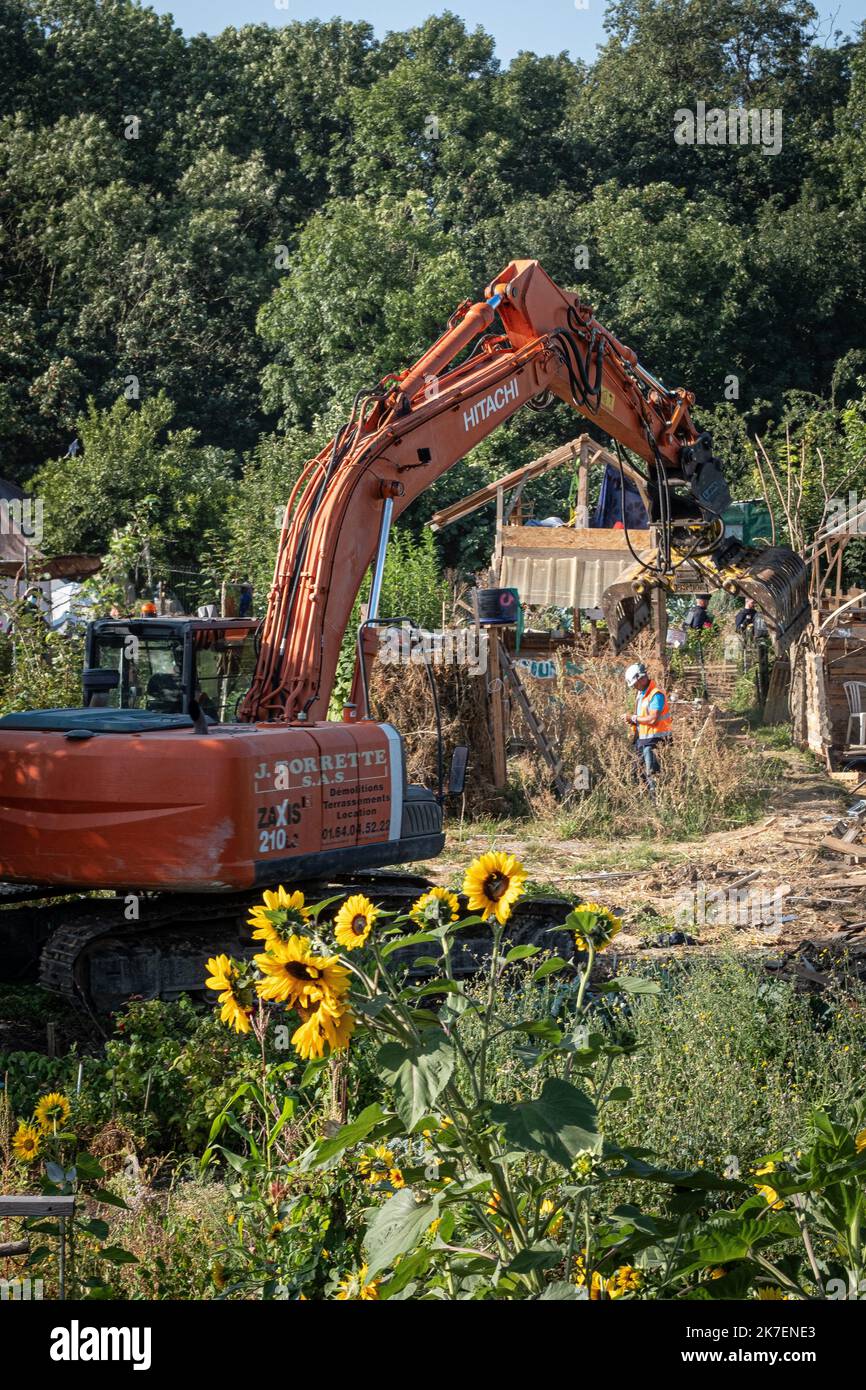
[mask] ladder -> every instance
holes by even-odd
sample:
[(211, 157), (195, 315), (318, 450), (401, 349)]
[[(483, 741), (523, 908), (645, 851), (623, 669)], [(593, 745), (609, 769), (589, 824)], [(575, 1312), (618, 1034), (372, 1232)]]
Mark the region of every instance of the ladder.
[(509, 654), (503, 643), (499, 643), (499, 653), (502, 670), (526, 722), (538, 751), (550, 770), (552, 784), (560, 797), (568, 795), (570, 789), (562, 773), (563, 761), (558, 758), (543, 728), (532, 709), (528, 696)]

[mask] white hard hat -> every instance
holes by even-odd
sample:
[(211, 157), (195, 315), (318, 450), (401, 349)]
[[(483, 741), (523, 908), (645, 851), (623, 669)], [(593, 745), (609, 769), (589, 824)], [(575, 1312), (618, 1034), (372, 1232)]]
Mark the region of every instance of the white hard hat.
[(646, 668), (642, 662), (636, 662), (629, 666), (626, 670), (624, 674), (625, 681), (629, 688), (633, 688), (639, 680), (649, 675)]

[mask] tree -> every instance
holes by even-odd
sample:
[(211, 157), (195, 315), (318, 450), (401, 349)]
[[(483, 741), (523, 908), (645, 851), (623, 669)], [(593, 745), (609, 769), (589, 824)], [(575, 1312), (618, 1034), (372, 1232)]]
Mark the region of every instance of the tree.
[(452, 311), (473, 289), (464, 258), (419, 191), (402, 198), (387, 196), (376, 202), (361, 198), (336, 200), (309, 220), (299, 238), (287, 274), (259, 317), (260, 331), (277, 356), (263, 374), (265, 407), (282, 411), (285, 423), (312, 428), (323, 441), (344, 418), (357, 391), (415, 360), (442, 331)]
[(235, 489), (231, 456), (211, 446), (199, 446), (193, 430), (170, 431), (174, 406), (162, 392), (136, 406), (120, 398), (110, 409), (101, 410), (91, 401), (76, 425), (84, 453), (76, 457), (53, 460), (42, 467), (30, 482), (29, 490), (44, 501), (45, 551), (103, 553), (113, 533), (131, 525), (140, 542), (139, 578), (151, 586), (158, 580), (198, 572), (212, 535), (222, 531)]

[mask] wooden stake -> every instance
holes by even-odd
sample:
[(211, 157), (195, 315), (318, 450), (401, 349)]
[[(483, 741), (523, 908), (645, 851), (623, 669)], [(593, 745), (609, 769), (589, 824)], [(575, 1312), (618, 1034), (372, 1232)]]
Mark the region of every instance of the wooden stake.
[(487, 678), (490, 708), (493, 761), (494, 785), (498, 790), (507, 786), (507, 770), (503, 689), (500, 655), (499, 637), (495, 630), (488, 628), (488, 669)]

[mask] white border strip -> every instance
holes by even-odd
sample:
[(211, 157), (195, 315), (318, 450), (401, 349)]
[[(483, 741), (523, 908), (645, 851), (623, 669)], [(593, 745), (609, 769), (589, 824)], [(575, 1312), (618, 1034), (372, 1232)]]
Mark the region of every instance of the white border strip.
[(401, 839), (403, 814), (403, 782), (404, 776), (402, 740), (397, 730), (389, 724), (383, 722), (380, 726), (388, 741), (390, 766), (391, 802), (389, 840), (393, 841)]

